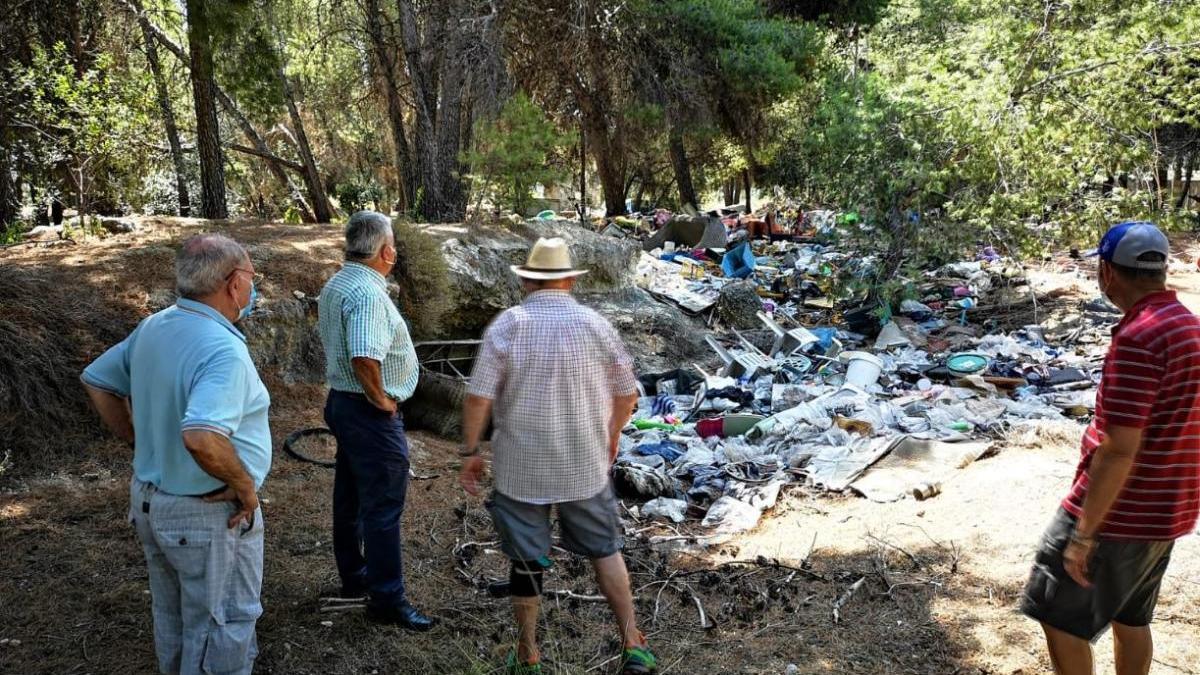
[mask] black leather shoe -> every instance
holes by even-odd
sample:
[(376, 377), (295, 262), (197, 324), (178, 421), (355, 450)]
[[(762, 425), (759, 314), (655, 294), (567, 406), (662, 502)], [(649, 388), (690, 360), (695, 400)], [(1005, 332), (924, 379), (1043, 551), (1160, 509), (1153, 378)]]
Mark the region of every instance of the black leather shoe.
[(343, 599), (365, 599), (368, 595), (368, 590), (365, 584), (359, 583), (343, 583), (337, 596)]
[(410, 603), (406, 602), (399, 606), (383, 606), (367, 605), (367, 615), (370, 620), (379, 623), (393, 625), (398, 625), (409, 630), (420, 632), (427, 631), (433, 628), (437, 623), (437, 619), (425, 616)]

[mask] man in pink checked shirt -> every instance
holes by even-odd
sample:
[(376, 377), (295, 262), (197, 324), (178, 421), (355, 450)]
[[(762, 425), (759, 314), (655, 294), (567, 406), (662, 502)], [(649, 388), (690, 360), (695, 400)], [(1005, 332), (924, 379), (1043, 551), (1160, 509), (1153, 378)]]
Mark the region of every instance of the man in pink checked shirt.
[(517, 675), (541, 673), (536, 631), (543, 577), (551, 547), (551, 509), (557, 508), (564, 548), (591, 559), (600, 589), (614, 612), (623, 644), (622, 673), (633, 674), (656, 673), (657, 665), (636, 622), (628, 572), (621, 552), (622, 536), (617, 503), (609, 476), (622, 428), (629, 420), (638, 396), (631, 361), (613, 327), (597, 313), (577, 303), (570, 294), (574, 279), (586, 271), (573, 269), (567, 244), (558, 238), (536, 241), (525, 265), (513, 267), (527, 295), (521, 304), (500, 314), (487, 329), (472, 375), (465, 404), (462, 483), (468, 494), (477, 495), (484, 466), (479, 444), (489, 417), (493, 422), (492, 452), (495, 488), (487, 504), (505, 551), (512, 562), (510, 585), (519, 634), (517, 649), (510, 655), (505, 672)]

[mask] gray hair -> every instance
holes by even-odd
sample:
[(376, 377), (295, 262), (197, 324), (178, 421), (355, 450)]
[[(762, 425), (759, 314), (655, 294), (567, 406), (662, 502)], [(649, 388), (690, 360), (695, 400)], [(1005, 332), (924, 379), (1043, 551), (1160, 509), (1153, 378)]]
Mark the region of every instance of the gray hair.
[(219, 290), (236, 267), (249, 260), (246, 250), (234, 240), (219, 234), (200, 234), (187, 239), (182, 245), (175, 258), (176, 290), (180, 297), (191, 299), (201, 298)]
[(345, 232), (345, 257), (349, 260), (367, 260), (374, 257), (379, 251), (394, 235), (390, 218), (382, 213), (364, 210), (354, 213), (349, 219)]

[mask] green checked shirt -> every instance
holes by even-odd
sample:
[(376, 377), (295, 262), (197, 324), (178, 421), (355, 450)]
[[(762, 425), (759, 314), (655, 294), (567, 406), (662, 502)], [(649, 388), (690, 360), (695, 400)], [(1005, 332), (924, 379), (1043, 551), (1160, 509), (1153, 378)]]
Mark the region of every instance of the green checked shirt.
[(388, 295), (386, 279), (373, 269), (355, 262), (348, 262), (323, 286), (318, 303), (318, 328), (326, 357), (326, 375), (329, 386), (336, 391), (365, 393), (351, 366), (351, 358), (364, 357), (380, 362), (384, 391), (396, 401), (403, 402), (413, 394), (418, 378), (418, 361), (405, 321)]

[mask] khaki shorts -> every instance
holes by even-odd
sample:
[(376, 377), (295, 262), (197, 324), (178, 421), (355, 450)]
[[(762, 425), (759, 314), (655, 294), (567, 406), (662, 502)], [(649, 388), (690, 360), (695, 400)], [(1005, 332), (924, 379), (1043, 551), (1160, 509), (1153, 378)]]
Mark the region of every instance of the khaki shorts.
[(1173, 546), (1173, 541), (1127, 541), (1101, 540), (1089, 565), (1093, 587), (1084, 588), (1075, 583), (1065, 571), (1063, 564), (1063, 552), (1074, 530), (1076, 519), (1061, 507), (1044, 535), (1021, 601), (1021, 611), (1028, 616), (1054, 628), (1088, 641), (1095, 641), (1112, 622), (1133, 627), (1151, 624), (1161, 584)]
[(547, 557), (552, 546), (551, 507), (557, 507), (562, 547), (571, 552), (593, 559), (604, 558), (621, 551), (623, 540), (616, 498), (610, 483), (598, 494), (588, 499), (551, 505), (530, 504), (513, 499), (494, 491), (485, 504), (491, 515), (496, 529), (500, 536), (502, 550), (512, 560), (536, 561)]

